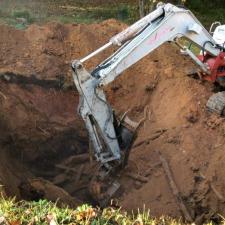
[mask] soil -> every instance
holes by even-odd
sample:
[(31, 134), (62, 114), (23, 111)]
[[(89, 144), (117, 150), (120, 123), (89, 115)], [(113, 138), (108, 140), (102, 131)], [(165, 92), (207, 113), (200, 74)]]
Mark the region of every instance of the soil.
[[(18, 199), (36, 200), (40, 198), (55, 200), (59, 197), (63, 202), (74, 206), (90, 200), (87, 185), (90, 180), (95, 163), (89, 164), (88, 147), (88, 137), (82, 121), (76, 113), (79, 97), (73, 85), (70, 66), (71, 60), (81, 58), (107, 42), (107, 40), (127, 26), (115, 20), (109, 20), (99, 24), (83, 25), (64, 25), (52, 23), (42, 26), (32, 25), (24, 31), (16, 30), (6, 26), (0, 26), (1, 35), (0, 40), (0, 128), (1, 132), (0, 145), (0, 181), (4, 186), (5, 193), (9, 195), (16, 195)], [(129, 211), (145, 207), (150, 209), (153, 216), (168, 215), (175, 217), (184, 217), (177, 199), (174, 195), (164, 169), (160, 163), (160, 154), (166, 159), (179, 192), (180, 199), (185, 205), (193, 219), (200, 223), (209, 219), (218, 220), (218, 214), (224, 215), (225, 211), (224, 201), (225, 191), (224, 169), (225, 165), (224, 143), (225, 127), (224, 119), (207, 112), (205, 106), (208, 98), (213, 93), (214, 85), (187, 76), (187, 72), (195, 67), (190, 60), (180, 54), (179, 50), (173, 45), (166, 44), (123, 73), (120, 77), (106, 88), (108, 100), (119, 115), (128, 110), (131, 118), (138, 121), (145, 115), (145, 121), (138, 130), (138, 136), (133, 146), (127, 168), (119, 174), (118, 179), (122, 185), (122, 189), (118, 199), (119, 204)], [(115, 50), (111, 49), (91, 60), (85, 65), (89, 69), (93, 68)], [(127, 176), (128, 172), (137, 176)], [(144, 177), (144, 182), (136, 177)]]

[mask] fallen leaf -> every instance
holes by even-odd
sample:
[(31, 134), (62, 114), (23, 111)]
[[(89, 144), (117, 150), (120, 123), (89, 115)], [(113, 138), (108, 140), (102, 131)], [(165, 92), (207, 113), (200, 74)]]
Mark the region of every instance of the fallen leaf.
[(57, 221), (56, 223), (54, 216), (52, 214), (48, 214), (50, 215), (47, 215), (47, 220), (49, 224), (50, 225), (57, 225)]
[(12, 221), (8, 223), (11, 225), (21, 225), (21, 222), (17, 220), (18, 221)]
[(5, 217), (1, 216), (0, 219), (0, 224), (3, 224), (5, 221)]

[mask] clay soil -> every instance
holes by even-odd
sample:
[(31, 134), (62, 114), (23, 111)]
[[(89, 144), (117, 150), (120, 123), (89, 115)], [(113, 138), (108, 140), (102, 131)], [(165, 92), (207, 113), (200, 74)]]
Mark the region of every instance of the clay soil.
[[(88, 162), (88, 137), (82, 121), (76, 113), (79, 98), (72, 81), (70, 63), (71, 59), (79, 59), (107, 42), (109, 38), (127, 26), (114, 20), (109, 20), (99, 24), (83, 25), (63, 25), (52, 23), (42, 26), (32, 25), (24, 31), (16, 30), (6, 26), (0, 26), (0, 108), (0, 128), (1, 132), (0, 145), (0, 181), (7, 195), (16, 195), (18, 199), (37, 200), (41, 198), (46, 198), (54, 201), (59, 197), (63, 203), (75, 206), (83, 202), (91, 201), (86, 187), (91, 177), (91, 167)], [(153, 216), (168, 215), (175, 217), (185, 217), (177, 199), (174, 195), (165, 172), (160, 162), (160, 155), (166, 160), (170, 168), (173, 179), (179, 191), (180, 200), (184, 203), (192, 218), (200, 223), (209, 219), (218, 220), (218, 214), (224, 215), (225, 185), (224, 173), (225, 165), (224, 143), (225, 127), (224, 119), (207, 112), (205, 105), (208, 98), (213, 92), (214, 85), (187, 76), (187, 72), (195, 67), (190, 60), (181, 55), (179, 51), (175, 46), (166, 44), (125, 72), (119, 78), (106, 88), (107, 98), (119, 116), (129, 109), (131, 119), (139, 121), (144, 115), (145, 119), (138, 131), (138, 136), (134, 143), (127, 168), (119, 174), (118, 178), (123, 187), (117, 201), (126, 210), (130, 211), (145, 207), (150, 209)], [(113, 49), (91, 60), (86, 66), (89, 70), (114, 51)], [(144, 182), (128, 176), (128, 172), (145, 178)]]

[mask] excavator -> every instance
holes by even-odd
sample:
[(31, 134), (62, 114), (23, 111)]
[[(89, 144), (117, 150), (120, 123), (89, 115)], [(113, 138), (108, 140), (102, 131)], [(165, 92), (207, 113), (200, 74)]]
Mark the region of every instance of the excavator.
[[(78, 108), (78, 112), (84, 120), (95, 158), (99, 165), (98, 170), (90, 182), (90, 192), (97, 202), (101, 205), (106, 204), (117, 192), (120, 188), (119, 182), (115, 180), (115, 175), (127, 165), (130, 152), (133, 143), (140, 123), (132, 121), (128, 116), (126, 111), (119, 119), (116, 115), (106, 98), (103, 87), (113, 81), (124, 71), (166, 42), (173, 43), (179, 47), (185, 55), (189, 56), (199, 67), (198, 73), (201, 78), (224, 86), (225, 82), (225, 26), (216, 21), (208, 32), (193, 14), (190, 10), (170, 4), (159, 3), (156, 9), (132, 25), (110, 39), (108, 43), (82, 59), (72, 61), (73, 79), (80, 96), (80, 100)], [(83, 65), (86, 61), (112, 46), (119, 46), (118, 50), (97, 66), (92, 72), (88, 72)], [(225, 96), (224, 92), (220, 92), (211, 96), (206, 106), (210, 111), (225, 115)], [(188, 43), (198, 46), (201, 51), (198, 56), (194, 54), (189, 45), (185, 45), (183, 39), (188, 40)]]

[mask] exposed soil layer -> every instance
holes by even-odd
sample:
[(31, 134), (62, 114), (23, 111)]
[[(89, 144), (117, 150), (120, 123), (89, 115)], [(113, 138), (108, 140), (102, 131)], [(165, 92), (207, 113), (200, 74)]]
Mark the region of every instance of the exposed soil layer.
[[(16, 195), (20, 198), (31, 199), (47, 198), (55, 201), (59, 196), (62, 202), (72, 205), (76, 205), (83, 201), (89, 201), (87, 188), (94, 166), (88, 163), (88, 138), (83, 123), (76, 113), (79, 97), (73, 85), (70, 67), (70, 61), (84, 56), (107, 42), (109, 38), (123, 29), (125, 25), (114, 20), (110, 20), (99, 24), (85, 25), (63, 25), (52, 23), (41, 27), (33, 25), (23, 32), (4, 26), (0, 26), (0, 105), (1, 109), (0, 120), (1, 137), (0, 142), (0, 181), (4, 186), (5, 192), (9, 195)], [(118, 178), (122, 185), (121, 195), (117, 197), (120, 203), (127, 211), (145, 207), (150, 208), (153, 215), (158, 216), (163, 214), (177, 217), (184, 216), (178, 202), (171, 189), (165, 171), (160, 163), (160, 154), (168, 162), (173, 178), (179, 191), (180, 200), (184, 203), (192, 218), (200, 223), (204, 220), (211, 219), (217, 219), (216, 215), (225, 213), (224, 201), (225, 197), (225, 181), (223, 176), (225, 167), (224, 141), (225, 129), (224, 119), (208, 113), (205, 108), (206, 101), (212, 93), (213, 85), (186, 76), (187, 71), (194, 67), (191, 61), (180, 54), (179, 50), (168, 44), (160, 48), (127, 71), (109, 86), (106, 90), (109, 101), (119, 115), (129, 109), (131, 118), (138, 121), (145, 115), (145, 121), (139, 129), (137, 138), (132, 149), (128, 167), (122, 172)], [(111, 49), (92, 60), (85, 65), (90, 69), (115, 50)], [(128, 172), (137, 175), (132, 177), (128, 176)], [(142, 177), (142, 182), (137, 177)]]

